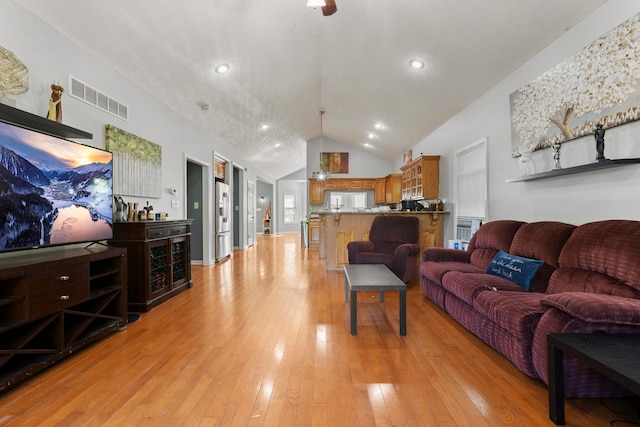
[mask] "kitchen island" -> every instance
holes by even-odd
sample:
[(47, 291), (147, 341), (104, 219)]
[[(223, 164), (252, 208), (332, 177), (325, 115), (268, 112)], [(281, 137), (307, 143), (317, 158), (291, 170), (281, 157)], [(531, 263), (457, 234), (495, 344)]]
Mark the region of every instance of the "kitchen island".
[(341, 271), (348, 260), (347, 244), (352, 241), (369, 240), (369, 233), (374, 217), (382, 215), (403, 215), (416, 216), (419, 220), (419, 244), (422, 252), (425, 248), (435, 246), (442, 247), (444, 239), (444, 215), (448, 214), (448, 211), (438, 211), (434, 212), (428, 211), (409, 212), (401, 211), (389, 211), (385, 212), (319, 212), (320, 226), (320, 243), (319, 250), (320, 258), (326, 259), (326, 270)]

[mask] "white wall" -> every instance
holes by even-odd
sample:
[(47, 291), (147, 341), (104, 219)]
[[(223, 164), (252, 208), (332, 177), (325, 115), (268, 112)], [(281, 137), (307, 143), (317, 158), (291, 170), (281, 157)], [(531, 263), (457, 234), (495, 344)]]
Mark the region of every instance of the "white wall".
[[(204, 165), (213, 166), (213, 152), (247, 168), (244, 176), (246, 189), (246, 180), (256, 181), (256, 176), (269, 177), (269, 173), (256, 167), (225, 144), (215, 140), (164, 105), (154, 96), (144, 91), (91, 54), (61, 35), (9, 0), (0, 0), (0, 45), (14, 53), (29, 68), (29, 92), (15, 97), (17, 108), (39, 115), (45, 115), (50, 94), (50, 85), (55, 80), (60, 80), (68, 93), (67, 83), (69, 74), (115, 99), (129, 107), (129, 121), (125, 121), (71, 97), (67, 94), (63, 95), (63, 123), (93, 133), (93, 140), (80, 142), (101, 148), (105, 147), (105, 124), (112, 124), (162, 146), (162, 183), (163, 193), (161, 199), (136, 198), (125, 196), (125, 200), (144, 204), (148, 199), (156, 211), (169, 212), (169, 219), (180, 219), (186, 216), (186, 158)], [(213, 185), (206, 189), (209, 202), (203, 204), (205, 218), (209, 219), (204, 225), (204, 264), (211, 263), (214, 257), (212, 201)], [(171, 199), (179, 199), (180, 208), (171, 208)], [(213, 182), (212, 167), (208, 167), (207, 182)], [(169, 188), (178, 188), (178, 193), (175, 197), (169, 193)], [(246, 246), (246, 233), (244, 233), (242, 247)]]
[[(456, 150), (484, 137), (488, 137), (489, 199), (489, 219), (514, 219), (526, 221), (555, 220), (577, 224), (604, 219), (640, 219), (640, 166), (628, 166), (523, 183), (506, 183), (505, 179), (519, 177), (518, 160), (511, 157), (511, 144), (509, 95), (640, 11), (640, 3), (636, 0), (610, 0), (593, 14), (570, 30), (504, 80), (415, 146), (412, 151), (441, 155), (441, 195), (450, 210), (453, 197), (453, 158)], [(640, 123), (636, 122), (606, 131), (605, 155), (609, 158), (640, 157)], [(564, 168), (595, 161), (595, 138), (590, 136), (562, 144), (561, 163)], [(553, 169), (552, 153), (549, 148), (534, 153), (533, 158), (538, 172)], [(445, 241), (453, 237), (453, 223), (449, 217), (446, 222)], [(403, 164), (400, 157), (394, 163), (397, 169)]]

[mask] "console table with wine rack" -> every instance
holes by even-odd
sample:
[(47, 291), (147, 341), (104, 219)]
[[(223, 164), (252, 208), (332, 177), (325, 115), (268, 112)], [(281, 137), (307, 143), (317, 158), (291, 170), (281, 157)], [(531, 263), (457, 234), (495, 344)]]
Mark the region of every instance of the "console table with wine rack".
[(113, 224), (114, 237), (109, 244), (113, 246), (126, 247), (129, 265), (128, 276), (128, 309), (132, 312), (146, 312), (192, 286), (190, 248), (190, 235), (191, 219), (179, 220), (118, 222)]

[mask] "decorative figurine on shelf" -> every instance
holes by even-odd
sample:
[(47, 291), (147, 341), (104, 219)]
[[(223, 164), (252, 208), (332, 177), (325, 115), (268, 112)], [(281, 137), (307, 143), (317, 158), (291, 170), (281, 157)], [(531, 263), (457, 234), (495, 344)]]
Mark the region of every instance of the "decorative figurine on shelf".
[(46, 118), (50, 120), (62, 123), (62, 109), (61, 98), (64, 90), (59, 81), (55, 80), (51, 86), (52, 93), (49, 101), (49, 105), (48, 112)]
[(149, 204), (148, 200), (146, 203), (146, 207), (143, 208), (145, 212), (146, 221), (147, 220), (154, 220), (155, 218), (153, 211), (153, 206), (149, 205)]
[(554, 169), (561, 169), (560, 160), (560, 149), (561, 145), (559, 141), (555, 141), (551, 143), (551, 147), (553, 150)]
[(596, 158), (597, 161), (606, 160), (604, 153), (604, 148), (605, 144), (604, 139), (605, 131), (602, 124), (598, 123), (595, 130), (594, 135), (596, 142), (597, 157)]
[(128, 206), (121, 196), (114, 196), (114, 202), (116, 207), (116, 211), (114, 217), (114, 222), (127, 222), (128, 216)]
[(520, 174), (522, 176), (530, 175), (535, 173), (535, 165), (531, 157), (533, 150), (532, 145), (525, 142), (520, 146), (518, 150), (520, 154), (519, 161), (518, 159), (519, 164)]

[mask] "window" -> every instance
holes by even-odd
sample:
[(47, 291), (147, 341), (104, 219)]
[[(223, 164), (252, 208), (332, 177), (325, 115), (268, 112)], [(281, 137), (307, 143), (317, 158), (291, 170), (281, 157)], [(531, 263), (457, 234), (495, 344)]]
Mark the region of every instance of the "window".
[(297, 206), (296, 208), (297, 203), (295, 194), (284, 194), (284, 223), (286, 224), (295, 223), (297, 220)]

